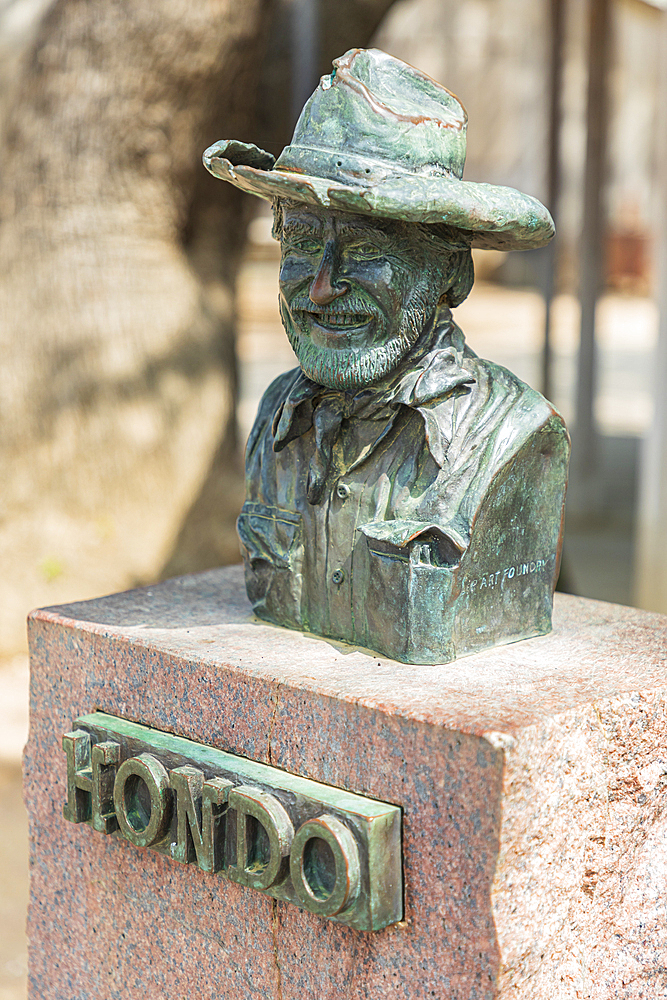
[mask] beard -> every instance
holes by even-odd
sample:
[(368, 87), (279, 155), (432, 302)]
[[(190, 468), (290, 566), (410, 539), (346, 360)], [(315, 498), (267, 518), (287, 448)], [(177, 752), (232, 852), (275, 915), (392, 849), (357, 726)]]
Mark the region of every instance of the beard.
[(314, 343), (308, 332), (309, 321), (306, 314), (318, 311), (306, 295), (296, 296), (288, 306), (281, 295), (280, 308), (283, 327), (305, 375), (314, 382), (325, 387), (342, 391), (353, 390), (378, 382), (394, 370), (416, 344), (423, 330), (435, 311), (440, 293), (431, 275), (422, 274), (417, 280), (409, 298), (401, 312), (397, 328), (392, 332), (388, 332), (388, 319), (370, 297), (358, 291), (352, 291), (337, 303), (319, 310), (322, 313), (340, 312), (366, 314), (372, 316), (374, 338), (381, 342), (366, 346), (360, 345), (331, 348)]

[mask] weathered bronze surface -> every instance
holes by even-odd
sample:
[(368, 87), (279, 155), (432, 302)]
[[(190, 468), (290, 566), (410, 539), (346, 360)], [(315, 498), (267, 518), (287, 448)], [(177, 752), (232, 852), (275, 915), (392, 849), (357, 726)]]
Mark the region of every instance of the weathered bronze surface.
[(284, 327), (301, 365), (273, 382), (261, 402), (246, 453), (247, 499), (238, 522), (249, 596), (259, 617), (360, 645), (409, 663), (445, 662), (479, 649), (549, 631), (553, 593), (558, 571), (570, 442), (561, 417), (545, 399), (506, 370), (471, 352), (450, 311), (468, 295), (474, 279), (471, 246), (522, 249), (544, 245), (553, 234), (552, 218), (539, 202), (512, 189), (462, 181), (467, 114), (457, 98), (424, 74), (377, 50), (352, 50), (336, 62), (303, 109), (292, 142), (277, 159), (249, 144), (224, 140), (207, 149), (203, 160), (212, 174), (274, 202), (274, 235), (281, 240), (280, 306)]
[(74, 730), (62, 736), (67, 763), (68, 798), (63, 810), (66, 820), (87, 823), (100, 833), (120, 836), (137, 847), (152, 849), (183, 864), (192, 863), (207, 873), (213, 873), (360, 930), (378, 930), (402, 918), (401, 808), (290, 774), (257, 762), (102, 713), (94, 713), (77, 718)]

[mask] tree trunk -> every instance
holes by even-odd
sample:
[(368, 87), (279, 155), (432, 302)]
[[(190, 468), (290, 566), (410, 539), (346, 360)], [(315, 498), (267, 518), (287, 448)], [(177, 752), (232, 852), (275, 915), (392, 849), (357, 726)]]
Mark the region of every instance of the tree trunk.
[[(57, 1), (45, 13), (6, 103), (0, 149), (0, 260), (1, 393), (4, 420), (0, 448), (3, 508), (0, 524), (0, 652), (22, 646), (23, 616), (30, 605), (60, 602), (154, 579), (162, 572), (194, 569), (239, 558), (233, 523), (242, 497), (241, 467), (235, 434), (234, 284), (252, 200), (209, 176), (199, 162), (203, 147), (224, 136), (261, 141), (264, 122), (274, 122), (273, 141), (283, 144), (289, 138), (278, 112), (290, 99), (265, 83), (285, 61), (278, 31), (284, 7), (269, 0), (208, 0), (193, 4), (185, 0)], [(345, 0), (350, 41), (363, 44), (391, 0)], [(336, 0), (323, 0), (322, 30), (330, 32), (337, 49), (321, 44), (328, 60), (350, 43), (330, 28)]]

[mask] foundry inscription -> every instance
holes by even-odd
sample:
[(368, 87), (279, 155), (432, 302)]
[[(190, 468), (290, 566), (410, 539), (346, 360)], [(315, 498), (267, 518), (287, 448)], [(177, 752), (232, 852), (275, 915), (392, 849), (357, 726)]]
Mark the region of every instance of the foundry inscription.
[(98, 712), (77, 718), (73, 730), (62, 736), (67, 765), (67, 800), (63, 808), (64, 818), (73, 823), (86, 823), (99, 833), (124, 839), (136, 847), (152, 849), (184, 865), (192, 864), (204, 871), (295, 904), (318, 915), (364, 931), (378, 930), (402, 919), (401, 811), (398, 807), (326, 785), (180, 737)]
[(503, 588), (512, 581), (520, 581), (522, 577), (527, 577), (544, 572), (548, 568), (553, 571), (554, 556), (550, 554), (547, 558), (523, 561), (464, 580), (464, 592), (472, 595), (477, 591), (481, 592), (486, 589)]

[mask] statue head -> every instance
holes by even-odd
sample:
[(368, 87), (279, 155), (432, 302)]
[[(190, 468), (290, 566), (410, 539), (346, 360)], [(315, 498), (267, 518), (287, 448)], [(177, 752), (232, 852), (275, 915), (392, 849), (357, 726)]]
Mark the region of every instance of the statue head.
[(325, 209), (288, 200), (276, 201), (274, 233), (281, 243), (280, 310), (285, 331), (305, 373), (314, 381), (332, 388), (351, 389), (374, 383), (390, 372), (405, 356), (430, 326), (440, 305), (455, 306), (467, 296), (473, 282), (473, 267), (469, 239), (461, 232), (443, 225), (439, 227)]
[(231, 140), (219, 141), (204, 152), (204, 164), (214, 175), (273, 202), (275, 219), (274, 234), (282, 241), (280, 308), (286, 332), (306, 374), (318, 383), (350, 390), (379, 380), (399, 363), (431, 323), (439, 305), (455, 306), (465, 299), (473, 283), (471, 248), (527, 249), (545, 244), (553, 234), (552, 217), (538, 201), (511, 188), (462, 181), (466, 149), (467, 113), (456, 97), (425, 74), (381, 51), (353, 49), (337, 60), (304, 107), (291, 142), (277, 158), (253, 145)]

